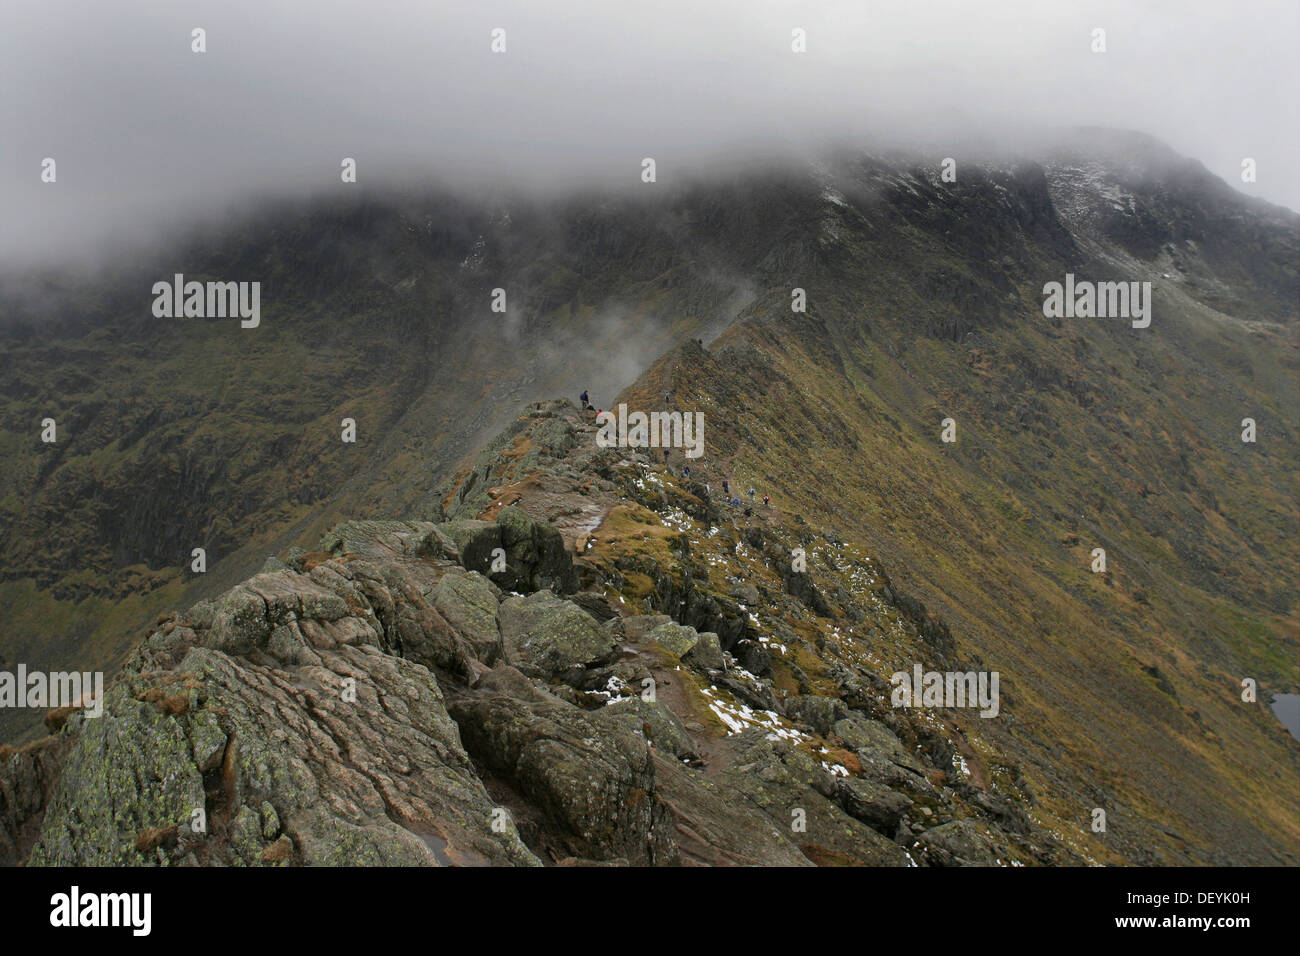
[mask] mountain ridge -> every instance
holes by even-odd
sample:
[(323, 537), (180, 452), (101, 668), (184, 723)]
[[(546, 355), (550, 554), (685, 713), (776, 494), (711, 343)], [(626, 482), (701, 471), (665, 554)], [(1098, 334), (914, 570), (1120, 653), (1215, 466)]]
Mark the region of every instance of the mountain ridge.
[[(327, 316), (351, 307), (325, 294), (311, 349), (280, 335), (226, 422), (257, 421), (297, 353), (313, 372), (292, 382), (320, 412), (299, 416), (325, 433), (357, 396), (354, 368), (384, 368), (402, 354), (403, 372), (368, 384), (385, 452), (361, 449), (349, 473), (322, 433), (283, 480), (284, 438), (272, 438), (242, 466), (282, 497), (274, 520), (245, 494), (245, 523), (222, 532), (229, 543), (252, 530), (241, 554), (187, 587), (193, 597), (213, 597), (242, 580), (266, 551), (311, 543), (349, 514), (439, 523), (499, 517), (490, 489), (512, 476), (529, 504), (528, 455), (569, 481), (565, 455), (522, 436), (541, 426), (526, 414), (473, 461), (452, 466), (519, 396), (590, 389), (602, 408), (616, 391), (633, 409), (694, 408), (706, 414), (706, 457), (692, 470), (771, 494), (776, 511), (884, 566), (907, 637), (890, 634), (888, 615), (852, 588), (822, 607), (885, 615), (862, 642), (873, 674), (926, 657), (1003, 672), (1004, 721), (956, 722), (929, 743), (928, 768), (948, 775), (956, 742), (1018, 768), (997, 795), (1027, 814), (1037, 853), (957, 791), (930, 810), (960, 820), (993, 819), (989, 833), (934, 850), (934, 859), (988, 845), (1029, 862), (1295, 862), (1297, 747), (1264, 709), (1240, 702), (1240, 679), (1253, 676), (1264, 691), (1300, 687), (1297, 661), (1295, 428), (1300, 216), (1243, 199), (1183, 161), (1150, 170), (1094, 166), (1078, 157), (984, 168), (962, 163), (951, 185), (932, 167), (858, 156), (828, 163), (816, 177), (773, 173), (677, 198), (646, 225), (616, 203), (573, 214), (562, 225), (510, 223), (524, 239), (486, 241), (505, 258), (476, 272), (473, 231), (420, 234), (438, 248), (449, 288), (395, 314), (360, 298), (385, 338), (355, 342)], [(680, 477), (680, 458), (662, 493), (695, 510), (672, 507), (608, 473), (628, 502), (605, 513), (619, 595), (657, 613), (688, 597), (691, 531), (670, 527), (678, 509), (698, 522), (725, 514)], [(98, 573), (56, 573), (41, 587), (11, 576), (5, 601), (29, 636), (0, 649), (8, 662), (50, 633), (49, 593), (101, 591), (111, 617), (64, 631), (51, 659), (127, 654), (132, 620), (156, 609), (115, 599), (155, 587), (157, 608), (180, 603), (187, 589), (157, 553), (106, 590)], [(1042, 316), (1042, 286), (1069, 273), (1099, 281), (1152, 281), (1155, 319), (1146, 331), (1110, 319), (1054, 320)], [(502, 329), (467, 319), (512, 255), (536, 294), (519, 323), (505, 378), (483, 377), (476, 351)], [(25, 489), (62, 481), (34, 513), (56, 523), (66, 500), (119, 509), (99, 490), (107, 442), (82, 463), (36, 464), (35, 483), (10, 470), (4, 487), (10, 533)], [(817, 607), (802, 602), (785, 624), (814, 658), (791, 661), (807, 678), (838, 663)], [(633, 353), (620, 338), (642, 316), (649, 364), (592, 381), (603, 356)], [(815, 695), (881, 724), (880, 687), (848, 694), (833, 681)], [(677, 623), (717, 635), (723, 654), (769, 633), (728, 630), (723, 602), (711, 615)], [(396, 348), (431, 313), (454, 319), (426, 349)], [(552, 336), (588, 351), (522, 363), (517, 353)], [(575, 531), (592, 518), (577, 494), (571, 516), (541, 508), (532, 521)], [(770, 694), (804, 695), (795, 670), (777, 663)], [(580, 857), (594, 848), (554, 834), (544, 811), (534, 832)], [(142, 455), (122, 487), (149, 486), (158, 460)], [(873, 814), (805, 767), (806, 786)], [(802, 857), (825, 864), (852, 850), (835, 840)], [(534, 267), (555, 235), (573, 237), (549, 268)], [(1112, 842), (1085, 830), (1096, 807), (1112, 820)], [(8, 420), (17, 420), (24, 380), (7, 376)], [(284, 274), (308, 276), (319, 254), (306, 248)], [(476, 407), (479, 420), (448, 442), (444, 429)], [(839, 736), (799, 709), (800, 734)], [(55, 345), (40, 360), (77, 381)], [(439, 675), (441, 693), (455, 697), (466, 674)], [(547, 405), (541, 420), (573, 423), (575, 411)], [(134, 427), (156, 442), (158, 419), (146, 411)], [(1241, 418), (1258, 420), (1258, 443), (1240, 442)], [(407, 274), (400, 255), (382, 267), (395, 286)], [(1089, 572), (1091, 548), (1106, 548), (1107, 572)], [(35, 754), (67, 746), (65, 734), (34, 743)], [(737, 567), (735, 576), (775, 574), (770, 563)], [(778, 603), (796, 578), (763, 585)], [(99, 568), (140, 556), (132, 542)], [(793, 288), (806, 292), (807, 313), (791, 312)], [(734, 515), (734, 535), (744, 548), (749, 521)], [(718, 600), (744, 582), (712, 582)], [(28, 551), (29, 570), (59, 567)], [(120, 537), (113, 529), (84, 533), (88, 542)], [(946, 418), (956, 422), (956, 443), (940, 438)], [(591, 558), (567, 537), (579, 570)], [(386, 623), (376, 645), (394, 657)], [(518, 702), (532, 693), (505, 676)], [(35, 525), (10, 541), (37, 542)], [(1032, 803), (1010, 784), (1029, 780)], [(227, 497), (204, 506), (225, 517)], [(210, 408), (191, 396), (194, 421)], [(185, 488), (182, 455), (171, 466)]]

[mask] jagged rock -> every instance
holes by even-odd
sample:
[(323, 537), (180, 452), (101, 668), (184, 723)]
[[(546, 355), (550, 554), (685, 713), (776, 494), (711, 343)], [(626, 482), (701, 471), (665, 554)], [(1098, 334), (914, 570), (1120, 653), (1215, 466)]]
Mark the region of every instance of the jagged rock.
[(543, 590), (525, 597), (509, 598), (500, 604), (499, 621), (506, 660), (522, 670), (553, 677), (561, 675), (573, 668), (608, 664), (619, 654), (620, 646), (615, 637), (572, 602), (557, 597), (549, 591)]
[(494, 523), (475, 519), (464, 519), (440, 525), (441, 531), (453, 542), (462, 565), (467, 571), (476, 571), (485, 575), (491, 572), (494, 550), (502, 547), (500, 526)]
[[(563, 856), (577, 856), (600, 860), (623, 858), (635, 864), (672, 863), (676, 856), (671, 817), (655, 791), (655, 773), (650, 747), (643, 736), (592, 716), (540, 690), (526, 697), (501, 695), (493, 686), (482, 686), (451, 701), (450, 712), (461, 727), (465, 745), (471, 754), (544, 812), (552, 826), (549, 838), (563, 848)], [(496, 670), (512, 670), (502, 663)]]
[(589, 614), (602, 623), (613, 620), (619, 620), (617, 613), (610, 605), (604, 595), (598, 592), (579, 592), (569, 596), (571, 600)]
[[(907, 855), (880, 834), (950, 820), (966, 791), (935, 791), (922, 764), (891, 731), (810, 688), (861, 686), (861, 707), (879, 705), (875, 676), (850, 659), (800, 666), (781, 656), (804, 695), (777, 700), (769, 655), (750, 625), (748, 605), (767, 595), (763, 632), (793, 650), (833, 647), (786, 626), (803, 612), (771, 585), (741, 584), (729, 598), (712, 592), (704, 564), (679, 533), (667, 549), (646, 548), (628, 567), (584, 559), (589, 589), (569, 601), (538, 582), (570, 588), (573, 563), (555, 552), (557, 531), (535, 516), (552, 508), (581, 529), (610, 507), (573, 504), (580, 481), (604, 485), (557, 466), (557, 472), (529, 486), (528, 513), (505, 507), (498, 522), (344, 522), (324, 537), (319, 551), (301, 554), (158, 626), (112, 686), (104, 719), (71, 713), (62, 734), (66, 778), (29, 792), (21, 812), (0, 811), (13, 857), (34, 863), (299, 864), (571, 863), (901, 864)], [(723, 738), (692, 709), (693, 671), (765, 722), (785, 716), (855, 753), (859, 761), (757, 727)], [(648, 579), (642, 598), (611, 605), (605, 595), (623, 573)], [(491, 573), (492, 550), (505, 548), (509, 572)], [(657, 702), (639, 697), (651, 677), (666, 691)], [(757, 547), (775, 547), (762, 529), (746, 529)], [(639, 608), (672, 607), (675, 614), (620, 615)], [(196, 808), (208, 816), (205, 833), (190, 827)], [(669, 489), (663, 506), (685, 509), (679, 492)], [(653, 532), (658, 518), (637, 512), (636, 522)], [(492, 828), (503, 808), (511, 822), (504, 833)], [(928, 741), (922, 759), (942, 756)], [(741, 666), (727, 670), (726, 646)], [(921, 862), (947, 860), (935, 849)], [(502, 586), (531, 592), (506, 597)]]
[[(571, 686), (580, 691), (609, 694), (615, 699), (624, 699), (631, 694), (639, 694), (645, 688), (653, 685), (653, 679), (649, 669), (644, 662), (637, 660), (620, 660), (611, 665), (598, 667), (565, 676)], [(558, 692), (554, 687), (551, 692)]]
[(889, 789), (871, 781), (855, 778), (838, 780), (840, 801), (846, 812), (885, 836), (895, 833), (904, 813), (914, 802), (904, 794)]
[(1006, 798), (990, 793), (976, 793), (971, 802), (984, 810), (988, 815), (1002, 830), (1027, 836), (1032, 831), (1032, 826), (1024, 810)]
[(746, 639), (737, 642), (733, 647), (731, 652), (736, 658), (741, 667), (760, 677), (767, 677), (771, 675), (771, 656), (763, 645), (756, 641)]
[[(298, 629), (297, 622), (307, 617), (317, 622), (336, 644), (357, 643), (376, 640), (375, 632), (348, 615), (349, 608), (345, 600), (337, 594), (320, 587), (293, 571), (284, 570), (255, 576), (225, 594), (218, 604), (213, 625), (206, 637), (206, 645), (230, 654), (246, 655), (259, 648), (285, 660), (292, 660), (307, 643)], [(267, 647), (273, 635), (281, 627), (275, 646)], [(345, 624), (330, 628), (334, 622), (345, 620)]]
[[(518, 508), (506, 507), (499, 510), (495, 524), (470, 518), (442, 525), (441, 530), (455, 543), (464, 569), (483, 573), (504, 589), (524, 593), (545, 589), (560, 593), (570, 593), (577, 590), (577, 575), (560, 534), (555, 528), (537, 521)], [(494, 553), (498, 548), (504, 552), (505, 570), (493, 571)]]
[[(261, 665), (206, 645), (207, 628), (158, 631), (138, 649), (107, 693), (103, 717), (69, 721), (70, 749), (29, 862), (34, 865), (93, 865), (157, 863), (158, 848), (143, 854), (138, 848), (142, 831), (177, 827), (176, 860), (192, 852), (201, 863), (432, 864), (440, 862), (537, 864), (511, 827), (498, 834), (491, 825), (492, 802), (474, 773), (433, 675), (423, 666), (382, 652), (374, 644), (314, 646), (319, 663), (296, 665), (268, 659)], [(303, 577), (295, 576), (306, 606), (330, 607)], [(207, 815), (207, 832), (195, 835), (191, 824), (198, 809)], [(360, 631), (373, 608), (351, 610)], [(289, 606), (287, 575), (277, 593), (280, 605)], [(231, 628), (231, 615), (217, 614), (215, 627)], [(242, 607), (249, 594), (240, 593), (233, 606)]]
[(657, 642), (679, 659), (692, 650), (698, 641), (698, 635), (694, 628), (688, 627), (669, 621), (656, 627), (645, 636), (647, 640)]
[(696, 628), (698, 632), (712, 632), (718, 635), (723, 650), (730, 651), (746, 634), (748, 627), (746, 612), (742, 610), (737, 602), (723, 596), (696, 591), (691, 594), (691, 600), (680, 616), (682, 621)]
[(0, 746), (0, 866), (13, 866), (25, 861), (39, 834), (43, 814), (62, 773), (64, 760), (71, 738), (61, 735), (46, 738), (14, 751), (6, 746)]
[(653, 630), (663, 624), (672, 623), (672, 617), (662, 614), (654, 614), (650, 615), (632, 615), (623, 619), (624, 633), (629, 642), (639, 642), (646, 639)]
[(769, 740), (762, 728), (750, 728), (733, 738), (738, 744), (735, 764), (724, 772), (728, 787), (740, 798), (760, 809), (798, 845), (806, 857), (819, 864), (905, 866), (908, 858), (902, 848), (844, 812), (838, 803), (831, 800), (838, 791), (834, 780), (810, 755), (786, 740)]
[(783, 575), (783, 585), (787, 593), (796, 598), (809, 609), (822, 616), (831, 616), (833, 611), (823, 595), (816, 586), (810, 573), (790, 570), (790, 562), (783, 560), (780, 565)]
[(675, 828), (674, 833), (682, 863), (686, 865), (725, 866), (752, 866), (761, 865), (807, 867), (815, 864), (799, 850), (788, 825), (770, 817), (759, 807), (747, 800), (737, 800), (728, 788), (665, 757), (655, 756), (657, 792), (672, 816)]
[(495, 663), (502, 651), (502, 641), (497, 619), (499, 605), (488, 580), (476, 571), (463, 574), (448, 574), (441, 578), (430, 596), (433, 605), (452, 628), (469, 644), (478, 660), (489, 666)]
[(755, 709), (775, 712), (780, 708), (772, 687), (765, 682), (745, 678), (736, 671), (710, 674), (711, 683), (718, 688), (727, 691), (740, 701)]
[(571, 593), (577, 589), (577, 580), (571, 557), (566, 549), (561, 535), (555, 528), (534, 519), (516, 507), (505, 507), (497, 514), (497, 521), (501, 528), (501, 536), (506, 555), (506, 571), (492, 577), (504, 588), (523, 591), (548, 590), (562, 594)]
[(936, 866), (997, 866), (997, 857), (987, 838), (975, 824), (966, 820), (957, 820), (924, 831), (918, 838), (918, 848), (924, 862)]
[(917, 773), (922, 773), (923, 769), (894, 733), (881, 723), (855, 715), (835, 722), (832, 731), (848, 749), (877, 756), (913, 770)]
[(725, 668), (725, 660), (718, 635), (712, 632), (705, 632), (697, 633), (698, 640), (683, 658), (683, 661), (708, 671), (721, 670)]
[(697, 755), (694, 743), (679, 719), (671, 710), (656, 701), (648, 701), (638, 695), (612, 702), (595, 713), (598, 720), (615, 723), (623, 729), (641, 733), (659, 752), (681, 760), (695, 760)]
[(821, 736), (828, 736), (836, 722), (850, 715), (848, 709), (840, 700), (814, 695), (800, 695), (785, 700), (785, 713), (790, 719), (799, 721)]
[[(318, 547), (320, 551), (331, 556), (354, 554), (381, 559), (389, 559), (401, 555), (432, 557), (454, 561), (458, 560), (458, 548), (452, 539), (437, 525), (429, 522), (386, 520), (380, 521), (356, 520), (339, 523), (323, 536)], [(295, 561), (291, 559), (287, 566), (295, 567)], [(306, 555), (297, 555), (299, 564)]]

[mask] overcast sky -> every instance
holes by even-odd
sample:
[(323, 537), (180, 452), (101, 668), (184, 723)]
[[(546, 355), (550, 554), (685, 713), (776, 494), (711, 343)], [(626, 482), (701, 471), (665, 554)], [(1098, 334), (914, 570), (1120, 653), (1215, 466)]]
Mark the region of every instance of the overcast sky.
[[(46, 0), (0, 3), (0, 259), (56, 263), (90, 242), (101, 246), (253, 196), (341, 190), (340, 160), (356, 157), (360, 182), (378, 185), (400, 174), (566, 187), (590, 181), (636, 182), (644, 155), (657, 158), (661, 182), (685, 166), (752, 160), (770, 152), (910, 128), (959, 158), (972, 126), (987, 133), (1013, 124), (1102, 125), (1146, 131), (1201, 162), (1241, 190), (1300, 210), (1300, 5), (1293, 0), (1130, 0), (1112, 3), (1059, 0), (648, 0), (458, 0), (454, 2), (381, 0)], [(1242, 157), (1258, 161), (1258, 182), (1240, 182)], [(39, 181), (44, 157), (57, 160), (57, 184)], [(191, 29), (205, 28), (207, 53), (191, 53)], [(490, 51), (492, 29), (505, 29), (506, 53)], [(806, 30), (807, 53), (791, 51), (793, 29)], [(1105, 29), (1106, 53), (1092, 53), (1093, 29)]]

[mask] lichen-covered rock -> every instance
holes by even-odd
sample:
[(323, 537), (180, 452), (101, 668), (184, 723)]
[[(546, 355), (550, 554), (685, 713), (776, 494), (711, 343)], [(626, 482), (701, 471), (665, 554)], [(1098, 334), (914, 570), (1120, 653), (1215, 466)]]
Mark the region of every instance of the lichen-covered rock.
[(499, 619), (506, 661), (528, 673), (557, 677), (576, 667), (588, 667), (611, 662), (619, 654), (620, 646), (616, 637), (573, 603), (544, 590), (525, 597), (508, 598), (500, 604)]
[(207, 804), (203, 774), (194, 762), (183, 716), (179, 719), (136, 697), (128, 685), (119, 684), (108, 691), (103, 716), (82, 721), (65, 762), (61, 779), (45, 815), (41, 835), (29, 858), (29, 865), (110, 866), (154, 862), (136, 848), (140, 832), (189, 824), (194, 811), (203, 811)]
[(454, 542), (464, 569), (484, 574), (503, 589), (523, 593), (544, 589), (563, 594), (576, 592), (578, 583), (572, 559), (559, 532), (549, 525), (536, 520), (518, 508), (506, 506), (497, 513), (495, 523), (472, 519), (463, 519), (440, 526), (440, 530)]
[(441, 531), (453, 541), (459, 555), (462, 566), (468, 571), (476, 571), (483, 574), (489, 574), (492, 569), (495, 549), (502, 548), (501, 529), (498, 524), (475, 519), (463, 519), (440, 526)]
[(987, 836), (970, 820), (957, 820), (924, 831), (917, 839), (918, 850), (923, 862), (936, 866), (997, 866), (997, 858), (990, 846)]
[(838, 780), (840, 802), (847, 813), (884, 835), (893, 837), (904, 814), (914, 803), (908, 796), (871, 781), (856, 778)]
[(790, 740), (772, 739), (758, 727), (744, 731), (736, 738), (740, 747), (736, 763), (723, 774), (729, 788), (738, 798), (747, 800), (785, 830), (808, 858), (819, 864), (889, 866), (906, 866), (909, 860), (903, 849), (846, 813), (833, 798), (837, 790), (834, 778), (810, 755)]
[(502, 644), (497, 618), (498, 601), (485, 577), (474, 571), (467, 574), (448, 574), (441, 578), (429, 598), (443, 617), (472, 648), (478, 660), (491, 667), (501, 654)]
[[(599, 860), (624, 859), (637, 864), (669, 864), (677, 857), (671, 817), (656, 792), (651, 748), (643, 736), (592, 716), (540, 690), (523, 697), (500, 693), (503, 686), (516, 686), (523, 677), (517, 674), (486, 682), (450, 702), (450, 713), (461, 726), (467, 750), (536, 806), (552, 824), (548, 837), (562, 849), (555, 857), (578, 856)], [(514, 669), (499, 664), (497, 671)]]
[(686, 865), (722, 866), (758, 866), (805, 867), (815, 865), (799, 848), (788, 825), (779, 823), (750, 801), (736, 798), (728, 787), (667, 757), (657, 756), (655, 761), (657, 792), (672, 816), (680, 861)]
[(570, 554), (565, 548), (562, 536), (554, 527), (536, 520), (518, 508), (505, 506), (497, 515), (497, 522), (500, 526), (502, 544), (506, 553), (506, 571), (491, 576), (503, 588), (520, 591), (549, 590), (562, 595), (577, 590), (577, 579)]
[(720, 670), (725, 667), (725, 661), (720, 643), (719, 636), (715, 633), (706, 631), (698, 633), (696, 643), (683, 657), (683, 661), (706, 671)]
[(643, 735), (655, 749), (679, 760), (692, 761), (697, 758), (695, 745), (679, 718), (670, 710), (659, 702), (646, 700), (638, 695), (611, 702), (596, 713), (597, 719)]
[[(265, 632), (244, 618), (217, 613), (213, 628), (182, 626), (158, 631), (140, 647), (107, 694), (103, 717), (70, 720), (71, 748), (29, 861), (34, 865), (91, 865), (172, 862), (340, 865), (537, 864), (512, 826), (493, 828), (494, 803), (476, 775), (432, 673), (422, 665), (383, 652), (373, 643), (333, 644), (326, 635), (302, 629), (317, 662), (299, 665), (263, 655), (259, 664), (208, 645), (230, 643), (208, 633), (219, 626), (232, 634), (232, 616), (247, 635)], [(334, 611), (312, 580), (290, 573), (275, 582), (276, 607)], [(376, 609), (362, 599), (344, 618), (366, 631)], [(268, 587), (228, 596), (218, 607), (246, 607)], [(179, 834), (171, 844), (141, 837), (156, 831)]]
[(0, 745), (0, 866), (14, 866), (26, 860), (39, 834), (44, 812), (60, 778), (71, 738), (64, 733), (32, 743), (15, 751)]
[[(974, 811), (998, 832), (1030, 833), (1003, 797), (970, 797), (971, 786), (943, 785), (933, 765), (952, 767), (950, 741), (924, 734), (887, 710), (887, 686), (853, 658), (849, 638), (807, 637), (782, 623), (771, 602), (797, 607), (770, 579), (760, 587), (741, 580), (721, 596), (681, 532), (664, 532), (670, 547), (633, 548), (609, 564), (581, 557), (581, 605), (541, 585), (570, 591), (575, 570), (562, 540), (656, 539), (656, 517), (642, 506), (621, 524), (583, 494), (614, 484), (566, 466), (527, 485), (525, 505), (500, 509), (498, 522), (352, 521), (333, 528), (315, 551), (294, 553), (220, 596), (161, 619), (109, 688), (103, 718), (56, 712), (47, 726), (58, 736), (16, 753), (0, 751), (0, 856), (35, 865), (515, 865), (559, 864), (894, 865), (910, 862), (902, 840), (922, 864), (978, 862), (1003, 843), (975, 829), (922, 828)], [(695, 505), (664, 484), (631, 480), (625, 486), (687, 515)], [(617, 592), (640, 573), (652, 582), (640, 600)], [(869, 714), (907, 730), (916, 752)], [(750, 546), (768, 550), (770, 534), (746, 531)], [(808, 656), (826, 649), (836, 662), (823, 671)], [(734, 711), (729, 722), (716, 719), (722, 702)], [(485, 466), (478, 482), (504, 477)], [(564, 449), (568, 423), (553, 435)]]
[(863, 758), (873, 762), (888, 761), (910, 770), (919, 775), (924, 774), (924, 769), (893, 732), (881, 723), (854, 714), (835, 723), (832, 729), (833, 734), (840, 739), (847, 748), (856, 752)]
[(825, 736), (831, 734), (837, 721), (843, 720), (849, 716), (849, 709), (838, 699), (812, 695), (799, 695), (786, 701), (785, 712), (787, 716), (802, 723), (811, 728), (813, 732)]
[(649, 615), (631, 615), (623, 618), (624, 633), (630, 642), (639, 642), (649, 639), (648, 635), (656, 628), (663, 624), (672, 623), (672, 618), (664, 614), (653, 614)]
[(658, 643), (680, 659), (694, 648), (699, 638), (694, 628), (688, 627), (669, 621), (655, 627), (646, 635), (646, 639)]

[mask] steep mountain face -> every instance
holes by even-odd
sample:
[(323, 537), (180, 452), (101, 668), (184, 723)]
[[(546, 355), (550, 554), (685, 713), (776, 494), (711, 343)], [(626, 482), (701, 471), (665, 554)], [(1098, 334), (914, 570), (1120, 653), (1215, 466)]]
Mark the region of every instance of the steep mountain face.
[[(145, 622), (162, 609), (215, 594), (256, 570), (267, 552), (313, 541), (344, 516), (417, 510), (449, 467), (513, 418), (522, 404), (539, 394), (589, 392), (606, 401), (680, 337), (721, 330), (750, 295), (738, 278), (752, 271), (754, 254), (714, 244), (741, 227), (715, 212), (708, 228), (689, 229), (679, 211), (620, 201), (500, 207), (435, 196), (399, 201), (391, 197), (297, 209), (192, 239), (145, 262), (91, 279), (57, 276), (0, 284), (0, 391), (0, 603), (9, 624), (0, 640), (0, 668), (21, 661), (35, 668), (116, 667)], [(192, 280), (262, 281), (262, 324), (246, 331), (233, 319), (155, 319), (151, 286), (179, 272)], [(0, 710), (0, 740), (34, 729), (30, 713)], [(57, 443), (41, 443), (41, 422), (49, 416), (57, 422)], [(208, 572), (191, 574), (191, 551), (206, 548)], [(357, 443), (341, 442), (343, 418), (356, 421)], [(506, 290), (505, 314), (492, 312), (494, 288)]]
[[(318, 213), (311, 228), (260, 229), (198, 257), (212, 277), (279, 276), (283, 316), (264, 306), (264, 337), (195, 319), (162, 338), (152, 318), (13, 331), (6, 351), (5, 602), (12, 621), (3, 659), (62, 667), (123, 653), (140, 613), (211, 597), (150, 629), (110, 691), (104, 718), (51, 715), (54, 734), (0, 758), (5, 858), (41, 862), (264, 862), (1011, 863), (1295, 863), (1300, 860), (1300, 748), (1267, 711), (1269, 692), (1300, 688), (1297, 630), (1296, 312), (1300, 297), (1300, 216), (1241, 198), (1201, 169), (1143, 138), (1086, 130), (1067, 148), (1014, 164), (962, 162), (955, 183), (909, 157), (837, 156), (809, 170), (686, 187), (660, 201), (476, 211), (449, 203)], [(588, 387), (600, 404), (659, 354), (619, 399), (635, 409), (703, 412), (705, 456), (693, 461), (597, 447), (592, 417), (561, 402), (534, 406), (453, 476), (454, 462), (523, 399)], [(999, 712), (892, 707), (889, 676), (921, 669), (1001, 674)], [(1151, 281), (1153, 320), (1043, 317), (1044, 283)], [(55, 401), (75, 410), (58, 446), (39, 446), (34, 425)], [(746, 515), (722, 500), (721, 479), (773, 498)], [(199, 544), (218, 554), (212, 571), (187, 586), (178, 569)], [(360, 407), (363, 442), (338, 444), (338, 420)], [(486, 306), (500, 285), (521, 311), (493, 317)], [(269, 552), (284, 556), (221, 596)], [(205, 835), (186, 827), (195, 808), (213, 821)], [(1256, 421), (1258, 441), (1242, 442), (1243, 418)], [(110, 294), (101, 319), (130, 309)]]

